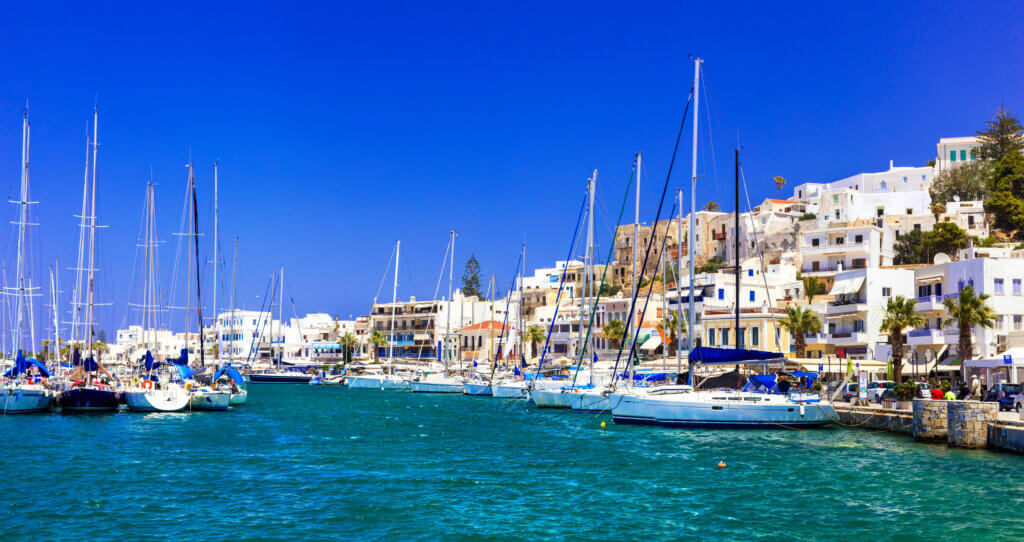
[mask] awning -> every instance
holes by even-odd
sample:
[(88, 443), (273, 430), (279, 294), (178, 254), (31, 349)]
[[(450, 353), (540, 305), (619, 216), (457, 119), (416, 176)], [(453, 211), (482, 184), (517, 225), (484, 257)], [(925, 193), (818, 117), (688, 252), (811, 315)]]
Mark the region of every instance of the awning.
[(662, 342), (661, 338), (659, 334), (652, 334), (648, 340), (641, 346), (641, 350), (653, 350), (661, 346)]
[(864, 282), (864, 276), (859, 277), (837, 280), (828, 295), (833, 295), (853, 294), (859, 291)]

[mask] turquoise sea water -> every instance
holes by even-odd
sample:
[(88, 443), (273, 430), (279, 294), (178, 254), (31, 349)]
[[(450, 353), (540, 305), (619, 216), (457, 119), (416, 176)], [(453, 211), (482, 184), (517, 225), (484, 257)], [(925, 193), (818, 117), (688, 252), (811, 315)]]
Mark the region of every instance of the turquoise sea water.
[(249, 404), (225, 413), (0, 416), (0, 447), (5, 463), (0, 494), (0, 540), (117, 539), (159, 540), (412, 539), (468, 538), (507, 539), (833, 539), (1009, 539), (1024, 536), (1024, 457), (997, 452), (953, 450), (943, 446), (912, 443), (908, 437), (859, 430), (757, 431), (678, 430), (614, 425), (608, 417), (539, 410), (525, 404), (488, 398), (370, 391), (299, 385), (251, 385)]

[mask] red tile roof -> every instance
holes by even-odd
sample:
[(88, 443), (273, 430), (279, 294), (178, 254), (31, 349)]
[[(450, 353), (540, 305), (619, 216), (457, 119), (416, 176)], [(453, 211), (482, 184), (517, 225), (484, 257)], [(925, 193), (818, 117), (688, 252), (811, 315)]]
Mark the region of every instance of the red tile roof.
[(505, 328), (502, 323), (494, 320), (490, 320), (475, 324), (463, 328), (462, 331), (491, 331), (500, 332), (504, 330)]

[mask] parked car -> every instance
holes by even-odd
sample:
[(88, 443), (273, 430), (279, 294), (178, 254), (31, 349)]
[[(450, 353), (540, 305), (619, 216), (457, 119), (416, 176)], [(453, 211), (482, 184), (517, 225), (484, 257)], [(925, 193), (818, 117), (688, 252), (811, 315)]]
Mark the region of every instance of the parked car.
[(921, 383), (917, 384), (916, 398), (931, 399), (931, 391), (933, 388), (930, 383)]
[[(1024, 408), (1024, 393), (1018, 394), (1014, 401), (1014, 409), (1017, 413), (1021, 413)], [(1024, 419), (1024, 416), (1021, 417)]]
[(1017, 407), (1016, 399), (1021, 395), (1022, 387), (1020, 384), (1012, 384), (1000, 383), (992, 386), (983, 398), (984, 401), (998, 402), (999, 410), (1011, 410)]
[(881, 402), (881, 396), (883, 392), (894, 387), (896, 382), (885, 380), (870, 382), (867, 386), (867, 397), (870, 402)]
[(841, 392), (841, 396), (842, 400), (850, 402), (858, 397), (859, 387), (859, 383), (847, 383)]

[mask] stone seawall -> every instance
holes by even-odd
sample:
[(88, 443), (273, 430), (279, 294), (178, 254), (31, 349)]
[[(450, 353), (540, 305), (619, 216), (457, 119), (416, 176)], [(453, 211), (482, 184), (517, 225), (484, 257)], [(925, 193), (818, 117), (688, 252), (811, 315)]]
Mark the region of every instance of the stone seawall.
[(871, 429), (876, 429), (909, 434), (913, 434), (913, 417), (910, 411), (890, 409), (848, 407), (849, 408), (837, 407), (836, 410), (841, 422), (845, 425)]
[(982, 448), (988, 445), (989, 426), (997, 421), (997, 404), (991, 402), (969, 401), (936, 401), (948, 403), (947, 426), (948, 433), (947, 439), (950, 446), (973, 448)]
[(947, 441), (948, 413), (947, 401), (939, 401), (918, 399), (913, 402), (913, 435), (916, 441)]

